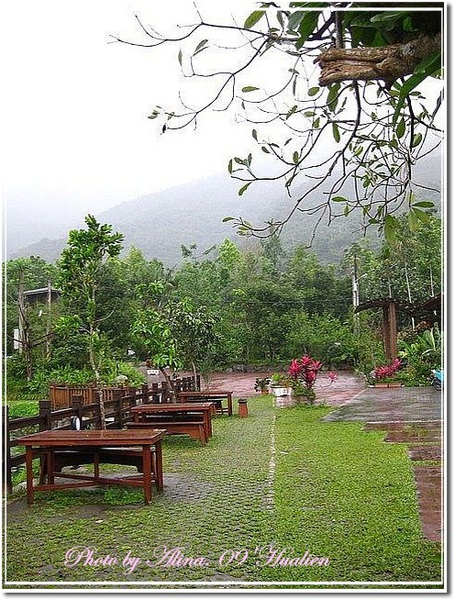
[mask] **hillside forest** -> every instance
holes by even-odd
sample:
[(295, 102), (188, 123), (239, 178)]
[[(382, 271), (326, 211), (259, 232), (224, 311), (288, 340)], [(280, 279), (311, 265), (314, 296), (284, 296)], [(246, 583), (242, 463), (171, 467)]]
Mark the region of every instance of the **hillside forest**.
[[(393, 298), (401, 303), (421, 303), (441, 293), (441, 219), (433, 214), (424, 222), (411, 223), (404, 216), (395, 237), (372, 249), (365, 239), (353, 243), (336, 264), (324, 264), (303, 244), (284, 250), (276, 234), (244, 249), (227, 239), (216, 247), (181, 246), (182, 263), (171, 269), (157, 258), (148, 261), (136, 247), (123, 254), (123, 234), (87, 215), (84, 228), (70, 231), (66, 247), (58, 260), (50, 263), (37, 256), (7, 260), (3, 265), (6, 288), (4, 302), (8, 397), (46, 398), (49, 382), (72, 384), (129, 382), (132, 386), (144, 381), (136, 366), (144, 361), (164, 371), (196, 370), (204, 376), (221, 369), (285, 370), (293, 358), (308, 354), (329, 369), (353, 369), (366, 374), (385, 362), (381, 328), (382, 311), (372, 309), (353, 314), (353, 288), (359, 289), (355, 304), (382, 298)], [(401, 379), (411, 385), (428, 383), (431, 369), (441, 364), (441, 338), (436, 319), (423, 321), (398, 312), (399, 354), (405, 367)], [(41, 288), (42, 294), (27, 293)]]

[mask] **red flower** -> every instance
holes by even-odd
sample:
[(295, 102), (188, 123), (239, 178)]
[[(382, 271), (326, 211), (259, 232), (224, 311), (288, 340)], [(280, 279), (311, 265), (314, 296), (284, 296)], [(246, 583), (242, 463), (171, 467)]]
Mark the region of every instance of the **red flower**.
[(308, 355), (304, 355), (300, 360), (296, 359), (293, 359), (288, 370), (289, 375), (297, 382), (299, 381), (304, 384), (307, 389), (311, 389), (315, 383), (318, 371), (321, 369), (322, 365), (321, 361), (316, 361)]
[(380, 366), (374, 369), (374, 379), (381, 379), (390, 378), (394, 376), (396, 372), (401, 366), (401, 361), (398, 357), (392, 361), (392, 364)]

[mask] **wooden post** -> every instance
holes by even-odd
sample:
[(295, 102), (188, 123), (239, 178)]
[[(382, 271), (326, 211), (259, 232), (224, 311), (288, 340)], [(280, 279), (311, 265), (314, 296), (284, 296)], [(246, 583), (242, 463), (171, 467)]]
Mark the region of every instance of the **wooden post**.
[(155, 382), (151, 384), (151, 392), (150, 396), (151, 400), (151, 403), (158, 404), (159, 402), (159, 397), (158, 384), (159, 383)]
[(123, 401), (123, 395), (121, 390), (114, 390), (113, 393), (113, 398), (116, 402), (116, 419), (118, 423), (119, 428), (123, 428), (123, 417), (122, 413)]
[(149, 389), (148, 384), (143, 384), (140, 389), (140, 397), (141, 403), (148, 403), (149, 401)]
[(390, 334), (389, 315), (388, 306), (383, 306), (383, 340), (386, 359), (391, 362)]
[(12, 479), (11, 456), (10, 431), (9, 424), (9, 409), (8, 405), (4, 405), (6, 406), (2, 406), (2, 417), (4, 425), (3, 432), (5, 443), (4, 451), (6, 449), (6, 455), (5, 459), (6, 464), (4, 465), (3, 474), (5, 477), (5, 468), (6, 470), (6, 484), (8, 493), (12, 493)]
[(50, 430), (52, 427), (52, 417), (51, 404), (50, 400), (39, 400), (39, 415), (42, 419), (39, 424), (39, 430), (41, 431), (46, 430)]
[(397, 336), (397, 325), (396, 310), (396, 306), (395, 302), (391, 302), (388, 307), (388, 318), (390, 334), (390, 347), (391, 361), (398, 357)]
[(396, 308), (395, 302), (388, 302), (386, 306), (383, 306), (383, 334), (385, 354), (388, 361), (391, 362), (396, 358), (398, 353), (397, 346), (397, 331)]
[(75, 414), (74, 416), (76, 416), (80, 419), (81, 425), (82, 427), (82, 411), (83, 395), (73, 395), (71, 398), (71, 406)]

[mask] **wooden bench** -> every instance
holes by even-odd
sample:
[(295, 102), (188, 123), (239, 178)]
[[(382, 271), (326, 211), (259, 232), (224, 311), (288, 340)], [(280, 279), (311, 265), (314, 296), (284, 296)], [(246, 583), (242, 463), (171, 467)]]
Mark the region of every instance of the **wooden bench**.
[(204, 445), (208, 442), (208, 438), (204, 424), (204, 422), (199, 418), (188, 420), (171, 420), (168, 418), (165, 420), (160, 417), (156, 419), (149, 415), (146, 422), (129, 422), (125, 423), (126, 427), (134, 429), (143, 428), (145, 427), (165, 429), (168, 435), (187, 435), (194, 440), (198, 440)]
[[(98, 462), (101, 464), (113, 464), (134, 466), (139, 473), (143, 473), (143, 463), (142, 448), (137, 448), (124, 447), (122, 448), (102, 448), (98, 449)], [(94, 453), (89, 451), (79, 450), (74, 450), (57, 450), (53, 452), (54, 468), (54, 472), (61, 472), (64, 467), (77, 467), (81, 465), (94, 464)], [(156, 463), (156, 454), (152, 446), (152, 480), (157, 486), (159, 490), (163, 489), (163, 482), (157, 476), (158, 471)], [(46, 476), (46, 460), (47, 454), (44, 448), (35, 454), (42, 459), (41, 463), (39, 481), (42, 485)]]
[[(210, 401), (215, 405), (217, 414), (223, 414), (227, 413), (231, 417), (233, 413), (233, 403), (232, 398), (233, 392), (226, 390), (206, 390), (204, 391), (183, 391), (177, 392), (177, 402), (191, 403), (192, 402)], [(227, 399), (227, 408), (223, 408), (223, 400)]]

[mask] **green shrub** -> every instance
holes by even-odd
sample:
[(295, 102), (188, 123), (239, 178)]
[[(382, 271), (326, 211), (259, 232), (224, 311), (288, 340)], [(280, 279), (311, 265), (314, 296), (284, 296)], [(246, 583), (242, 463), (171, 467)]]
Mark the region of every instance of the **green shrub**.
[(145, 383), (146, 383), (146, 378), (134, 365), (130, 363), (111, 360), (107, 360), (103, 366), (102, 377), (103, 383), (107, 385), (114, 386), (118, 384), (117, 379), (120, 376), (124, 376), (128, 378), (125, 384), (132, 387), (137, 387)]
[(8, 404), (9, 419), (23, 418), (38, 415), (39, 411), (38, 401), (28, 400), (24, 400), (22, 401), (15, 401)]
[(360, 335), (353, 334), (353, 325), (351, 321), (342, 321), (329, 314), (323, 314), (309, 315), (304, 312), (297, 316), (289, 338), (290, 346), (293, 356), (300, 356), (307, 354), (322, 362), (325, 368), (332, 369), (339, 369), (367, 364), (373, 363), (377, 356), (382, 357), (381, 342), (377, 339), (368, 323), (363, 319), (360, 324)]

